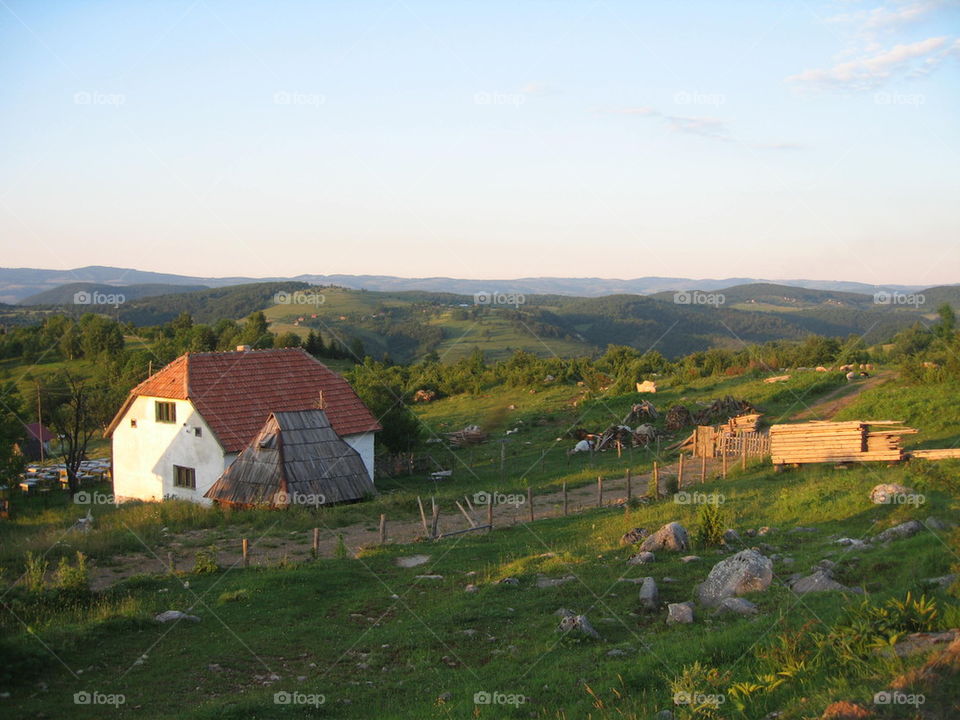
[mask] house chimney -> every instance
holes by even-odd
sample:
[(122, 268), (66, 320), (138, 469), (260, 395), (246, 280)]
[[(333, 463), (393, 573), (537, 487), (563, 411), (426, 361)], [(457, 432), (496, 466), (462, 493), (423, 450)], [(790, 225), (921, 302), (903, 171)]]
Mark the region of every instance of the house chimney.
[(249, 345), (239, 345), (235, 348), (237, 352), (247, 352), (251, 350), (251, 346)]

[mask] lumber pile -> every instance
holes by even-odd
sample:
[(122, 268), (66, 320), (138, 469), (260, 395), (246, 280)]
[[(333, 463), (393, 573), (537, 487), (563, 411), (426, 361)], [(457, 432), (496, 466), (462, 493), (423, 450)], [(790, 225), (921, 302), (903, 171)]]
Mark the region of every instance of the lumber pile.
[(909, 453), (911, 458), (916, 458), (929, 460), (960, 459), (960, 448), (946, 448), (944, 449), (927, 449), (913, 450)]
[(698, 425), (710, 425), (727, 420), (733, 417), (756, 412), (756, 408), (746, 400), (739, 400), (729, 395), (725, 397), (715, 400), (709, 405), (696, 412), (693, 416), (694, 423)]
[(742, 432), (757, 432), (759, 421), (762, 413), (749, 413), (729, 418), (727, 422), (718, 429), (721, 431), (727, 431), (735, 433)]
[(476, 425), (470, 425), (459, 431), (447, 434), (448, 439), (451, 444), (455, 446), (460, 447), (482, 443), (486, 441), (489, 435)]
[(901, 435), (916, 433), (916, 429), (906, 427), (899, 421), (857, 421), (837, 422), (816, 421), (805, 423), (770, 426), (770, 451), (773, 464), (797, 464), (831, 462), (900, 461), (904, 456), (901, 441)]

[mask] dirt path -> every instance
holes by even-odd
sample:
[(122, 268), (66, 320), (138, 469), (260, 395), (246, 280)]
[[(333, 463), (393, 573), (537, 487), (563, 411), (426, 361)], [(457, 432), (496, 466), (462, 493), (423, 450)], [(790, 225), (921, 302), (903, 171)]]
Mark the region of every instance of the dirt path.
[(835, 390), (793, 416), (791, 421), (810, 420), (830, 420), (844, 408), (854, 402), (859, 395), (865, 391), (875, 387), (890, 379), (894, 374), (890, 371), (884, 371), (864, 380), (857, 380)]
[[(238, 528), (211, 528), (170, 534), (169, 539), (144, 552), (113, 557), (109, 565), (91, 567), (91, 584), (94, 589), (102, 589), (136, 574), (162, 574), (170, 571), (171, 564), (178, 571), (189, 572), (193, 567), (196, 552), (212, 545), (218, 546), (218, 563), (222, 568), (239, 567), (242, 561), (241, 538), (245, 536), (249, 539), (249, 562), (252, 567), (275, 565), (284, 561), (297, 562), (307, 560), (311, 555), (312, 532), (295, 531), (285, 536), (258, 536), (257, 532)], [(379, 541), (375, 519), (337, 528), (321, 528), (319, 557), (334, 557), (340, 534), (349, 552), (353, 555), (363, 548), (376, 545)], [(494, 528), (529, 523), (530, 510), (525, 497), (494, 506)], [(390, 543), (409, 543), (426, 536), (419, 520), (390, 521), (388, 516), (387, 538)], [(563, 515), (563, 492), (559, 490), (534, 495), (534, 521)], [(597, 507), (597, 489), (595, 483), (567, 490), (567, 513), (574, 514)], [(451, 499), (442, 503), (438, 528), (440, 534), (468, 529), (470, 524)], [(626, 477), (603, 479), (603, 507), (623, 505), (626, 500)], [(692, 491), (699, 487), (700, 462), (688, 460), (684, 472), (684, 489)], [(651, 473), (632, 476), (631, 489), (634, 498), (646, 494)], [(660, 466), (660, 486), (677, 477), (677, 464)], [(708, 460), (706, 467), (708, 482), (721, 474), (720, 460)], [(485, 506), (474, 506), (473, 516), (478, 525), (486, 524), (487, 510)], [(437, 543), (454, 542), (456, 537), (441, 539)], [(467, 506), (461, 497), (460, 504)]]

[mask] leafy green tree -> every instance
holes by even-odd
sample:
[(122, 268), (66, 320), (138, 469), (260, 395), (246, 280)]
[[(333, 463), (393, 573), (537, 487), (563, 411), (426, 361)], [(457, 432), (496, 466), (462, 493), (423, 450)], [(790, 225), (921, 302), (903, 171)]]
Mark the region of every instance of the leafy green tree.
[(11, 381), (0, 386), (0, 484), (13, 485), (12, 481), (24, 469), (25, 457), (15, 449), (22, 445), (26, 437), (26, 432), (22, 419), (22, 408), (15, 384)]

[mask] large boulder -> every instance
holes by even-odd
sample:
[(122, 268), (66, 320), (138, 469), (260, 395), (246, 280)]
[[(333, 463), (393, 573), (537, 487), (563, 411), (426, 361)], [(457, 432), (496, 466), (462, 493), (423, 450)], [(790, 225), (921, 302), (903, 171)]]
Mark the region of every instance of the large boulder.
[(773, 580), (773, 564), (770, 559), (753, 549), (747, 549), (719, 562), (713, 567), (705, 581), (697, 587), (696, 594), (699, 602), (709, 607), (717, 607), (726, 598), (767, 589)]
[(640, 551), (646, 551), (653, 552), (661, 550), (678, 551), (687, 551), (689, 548), (689, 541), (686, 529), (679, 522), (672, 522), (660, 528), (652, 535), (644, 540), (640, 547)]
[(631, 556), (627, 561), (627, 565), (648, 564), (655, 561), (655, 556), (653, 552), (642, 551), (644, 552), (639, 552)]
[(835, 591), (849, 591), (850, 589), (833, 579), (832, 573), (829, 568), (819, 567), (814, 569), (811, 575), (794, 580), (791, 585), (791, 589), (796, 593), (800, 595), (806, 594), (812, 592)]
[(574, 615), (563, 617), (560, 622), (558, 630), (565, 633), (574, 632), (593, 639), (600, 639), (599, 633), (593, 627), (585, 615)]
[(890, 504), (895, 497), (899, 495), (910, 495), (915, 494), (914, 490), (908, 487), (895, 483), (886, 483), (873, 486), (869, 496), (872, 503), (877, 504)]

